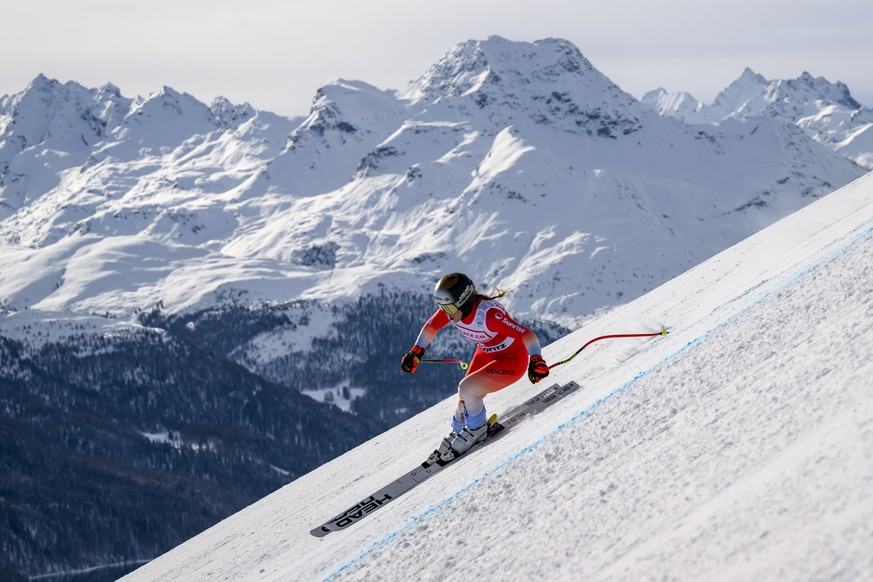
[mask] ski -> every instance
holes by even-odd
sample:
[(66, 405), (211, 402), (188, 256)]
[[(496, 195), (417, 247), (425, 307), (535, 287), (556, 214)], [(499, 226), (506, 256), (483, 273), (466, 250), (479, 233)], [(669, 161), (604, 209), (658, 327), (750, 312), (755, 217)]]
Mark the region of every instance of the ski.
[(323, 537), (331, 532), (343, 530), (364, 518), (383, 506), (404, 494), (423, 482), (434, 474), (502, 436), (517, 425), (579, 389), (579, 385), (572, 381), (562, 386), (556, 383), (510, 410), (505, 415), (489, 425), (488, 438), (473, 445), (469, 450), (449, 461), (440, 461), (430, 462), (432, 457), (371, 495), (360, 501), (332, 519), (309, 532), (316, 537)]

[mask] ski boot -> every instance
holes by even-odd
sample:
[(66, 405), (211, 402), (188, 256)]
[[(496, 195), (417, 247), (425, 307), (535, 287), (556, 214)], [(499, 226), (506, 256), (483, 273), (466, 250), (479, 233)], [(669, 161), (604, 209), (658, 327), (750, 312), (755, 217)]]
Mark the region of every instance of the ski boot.
[(438, 462), (443, 454), (451, 450), (451, 443), (459, 434), (453, 431), (443, 438), (437, 449), (433, 451), (423, 465), (424, 467)]
[[(444, 450), (442, 443), (438, 451), (441, 451), (439, 457), (443, 462), (448, 462), (459, 456), (471, 448), (474, 444), (487, 438), (489, 426), (487, 422), (473, 430), (466, 426), (450, 440), (449, 447)], [(444, 445), (446, 439), (443, 442)]]

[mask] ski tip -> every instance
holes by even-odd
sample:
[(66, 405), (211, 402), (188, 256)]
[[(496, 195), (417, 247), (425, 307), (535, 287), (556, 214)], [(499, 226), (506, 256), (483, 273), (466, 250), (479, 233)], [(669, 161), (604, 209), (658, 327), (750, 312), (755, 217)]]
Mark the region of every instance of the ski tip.
[(661, 336), (665, 336), (670, 332), (666, 329), (662, 329), (660, 333)]
[(324, 526), (310, 530), (310, 534), (316, 537), (320, 538), (325, 536), (332, 531), (328, 529)]

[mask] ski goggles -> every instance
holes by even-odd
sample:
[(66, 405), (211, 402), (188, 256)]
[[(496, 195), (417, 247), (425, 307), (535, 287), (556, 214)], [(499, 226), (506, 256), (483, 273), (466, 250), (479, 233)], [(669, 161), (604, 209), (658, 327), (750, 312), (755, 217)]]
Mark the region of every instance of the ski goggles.
[(440, 309), (445, 313), (450, 316), (459, 311), (460, 309), (454, 304), (451, 303), (447, 304), (437, 304)]

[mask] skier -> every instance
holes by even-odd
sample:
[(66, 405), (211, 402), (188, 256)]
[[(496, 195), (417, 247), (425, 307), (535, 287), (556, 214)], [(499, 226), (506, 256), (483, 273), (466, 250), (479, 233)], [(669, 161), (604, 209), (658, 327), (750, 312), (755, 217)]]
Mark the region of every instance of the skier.
[(549, 370), (542, 356), (539, 341), (534, 332), (514, 321), (497, 299), (505, 296), (504, 291), (493, 297), (478, 294), (472, 280), (462, 273), (450, 273), (441, 278), (434, 289), (434, 298), (439, 308), (424, 325), (413, 347), (402, 359), (401, 368), (406, 373), (414, 373), (423, 355), (439, 330), (451, 322), (466, 337), (478, 345), (465, 376), (458, 385), (458, 403), (451, 419), (452, 431), (441, 442), (436, 452), (442, 459), (447, 461), (464, 452), (477, 442), (487, 437), (487, 416), (483, 399), (487, 394), (498, 391), (513, 383), (527, 373), (529, 380), (534, 384), (548, 376)]

